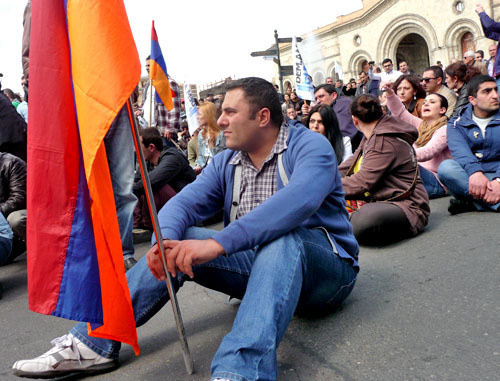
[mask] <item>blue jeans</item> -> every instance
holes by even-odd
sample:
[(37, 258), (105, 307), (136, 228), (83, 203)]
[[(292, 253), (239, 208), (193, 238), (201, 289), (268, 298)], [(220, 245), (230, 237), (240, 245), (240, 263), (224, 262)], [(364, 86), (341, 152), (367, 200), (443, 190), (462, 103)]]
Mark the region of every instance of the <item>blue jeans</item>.
[(7, 261), (11, 252), (12, 248), (13, 233), (10, 226), (5, 218), (0, 211), (0, 266), (5, 264)]
[(111, 126), (104, 140), (112, 184), (123, 251), (124, 259), (126, 259), (134, 256), (134, 249), (132, 232), (133, 228), (133, 212), (138, 198), (133, 194), (132, 189), (134, 177), (134, 147), (128, 113), (125, 105), (118, 114), (115, 120)]
[[(334, 253), (323, 231), (298, 228), (293, 231), (273, 241), (250, 250), (238, 252), (228, 257), (221, 256), (212, 261), (193, 267), (194, 281), (204, 286), (242, 299), (232, 330), (224, 338), (212, 362), (211, 370), (212, 376), (234, 380), (273, 380), (277, 378), (277, 365), (276, 350), (296, 309), (307, 312), (327, 311), (337, 306), (349, 295), (356, 281), (357, 271), (349, 261), (341, 258)], [(166, 284), (155, 279), (148, 268), (144, 257), (127, 274), (128, 282), (137, 326), (142, 325), (158, 312), (169, 299)], [(80, 323), (70, 331), (94, 351), (105, 357), (117, 358), (121, 343), (104, 339), (88, 337), (86, 324)], [(206, 239), (211, 237), (216, 231), (193, 227), (186, 230), (185, 239)], [(174, 281), (174, 288), (178, 290), (189, 277), (180, 275)]]
[(439, 182), (434, 174), (430, 171), (423, 167), (419, 165), (419, 170), (422, 181), (430, 199), (433, 199), (441, 197), (446, 196), (447, 192), (446, 191)]
[[(452, 195), (459, 199), (470, 199), (478, 211), (484, 211), (491, 210), (498, 211), (500, 208), (500, 202), (495, 204), (488, 204), (482, 201), (472, 199), (469, 193), (469, 176), (459, 163), (453, 160), (445, 160), (440, 165), (438, 169), (438, 176), (440, 180), (448, 189)], [(496, 177), (495, 173), (484, 172), (484, 175), (490, 180)]]

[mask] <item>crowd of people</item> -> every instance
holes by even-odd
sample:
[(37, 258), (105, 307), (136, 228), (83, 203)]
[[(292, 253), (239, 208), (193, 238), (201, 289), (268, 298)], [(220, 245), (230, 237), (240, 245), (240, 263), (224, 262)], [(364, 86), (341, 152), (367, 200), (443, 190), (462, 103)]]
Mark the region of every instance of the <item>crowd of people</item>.
[[(225, 93), (197, 100), (199, 128), (190, 137), (184, 102), (175, 79), (170, 78), (174, 107), (170, 111), (157, 99), (149, 82), (143, 90), (140, 103), (136, 93), (134, 109), (140, 128), (141, 149), (147, 165), (162, 234), (169, 238), (162, 243), (167, 253), (167, 265), (177, 291), (186, 281), (193, 281), (242, 300), (232, 330), (224, 338), (214, 358), (211, 369), (213, 380), (273, 379), (277, 377), (276, 350), (294, 313), (328, 312), (336, 308), (352, 291), (358, 274), (359, 244), (380, 246), (416, 236), (424, 230), (431, 212), (429, 199), (451, 195), (449, 213), (456, 214), (471, 211), (500, 211), (500, 106), (498, 88), (500, 73), (496, 44), (489, 47), (490, 59), (485, 61), (483, 51), (465, 52), (462, 60), (454, 60), (444, 68), (440, 63), (414, 74), (408, 61), (399, 61), (397, 71), (390, 57), (383, 60), (380, 67), (365, 61), (357, 78), (344, 82), (330, 77), (314, 88), (314, 101), (301, 100), (291, 86), (280, 94), (279, 87), (255, 76), (230, 82)], [(126, 169), (120, 171), (126, 202), (116, 202), (129, 287), (138, 327), (146, 322), (169, 300), (157, 242), (138, 263), (129, 244), (151, 239), (152, 225), (140, 172), (130, 159)], [(10, 262), (21, 252), (26, 236), (26, 123), (19, 98), (6, 88), (0, 98), (0, 121), (4, 132), (0, 132), (0, 265)], [(79, 323), (65, 336), (54, 341), (55, 347), (36, 359), (16, 361), (13, 373), (25, 377), (55, 377), (67, 374), (103, 372), (116, 368), (121, 343), (89, 336), (85, 323)], [(486, 36), (500, 40), (500, 27), (478, 6), (477, 10)], [(215, 220), (224, 219), (224, 228), (218, 232), (201, 227)], [(132, 142), (126, 135), (120, 148), (106, 142), (108, 156)], [(107, 135), (117, 133), (120, 114)], [(149, 56), (145, 65), (149, 73)]]

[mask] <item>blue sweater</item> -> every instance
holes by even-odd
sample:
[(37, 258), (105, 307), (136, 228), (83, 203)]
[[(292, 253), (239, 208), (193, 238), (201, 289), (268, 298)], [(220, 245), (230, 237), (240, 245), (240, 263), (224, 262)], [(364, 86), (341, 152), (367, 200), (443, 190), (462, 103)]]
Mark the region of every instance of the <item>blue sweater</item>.
[(473, 105), (469, 104), (462, 109), (458, 117), (452, 119), (448, 122), (447, 131), (447, 137), (448, 145), (453, 157), (465, 170), (469, 176), (478, 171), (496, 173), (496, 177), (500, 177), (500, 109), (486, 127), (485, 137), (483, 137), (480, 129), (472, 119)]
[(283, 162), (289, 181), (288, 185), (284, 187), (277, 172), (278, 191), (263, 203), (241, 218), (229, 224), (229, 216), (232, 198), (234, 166), (229, 163), (237, 152), (229, 149), (218, 154), (195, 181), (187, 186), (159, 211), (159, 221), (163, 237), (170, 239), (182, 239), (185, 229), (209, 217), (224, 206), (225, 228), (212, 237), (224, 248), (227, 255), (272, 241), (300, 226), (308, 228), (323, 227), (329, 232), (341, 257), (352, 259), (355, 267), (358, 267), (357, 262), (359, 247), (354, 237), (345, 206), (344, 195), (334, 153), (330, 144), (326, 138), (303, 127), (290, 127), (286, 150), (283, 155)]

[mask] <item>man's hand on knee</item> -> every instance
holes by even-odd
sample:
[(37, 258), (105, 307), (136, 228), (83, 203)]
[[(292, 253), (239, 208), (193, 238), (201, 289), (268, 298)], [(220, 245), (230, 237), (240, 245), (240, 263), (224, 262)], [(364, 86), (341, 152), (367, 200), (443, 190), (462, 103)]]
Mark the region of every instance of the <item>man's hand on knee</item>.
[[(214, 259), (224, 253), (224, 248), (216, 241), (211, 238), (206, 240), (188, 240), (182, 241), (164, 240), (163, 245), (165, 249), (167, 265), (167, 270), (175, 277), (178, 271), (183, 272), (192, 278), (194, 277), (192, 270), (193, 265), (205, 263)], [(160, 253), (157, 244), (150, 249), (146, 255), (147, 263), (153, 275), (159, 280), (165, 280), (166, 276), (164, 271)]]
[(483, 199), (486, 193), (489, 180), (484, 174), (483, 172), (474, 172), (469, 178), (469, 194), (476, 199)]
[(486, 194), (484, 198), (484, 201), (489, 204), (495, 204), (499, 202), (500, 202), (500, 184), (497, 180), (493, 180), (488, 182), (487, 190)]

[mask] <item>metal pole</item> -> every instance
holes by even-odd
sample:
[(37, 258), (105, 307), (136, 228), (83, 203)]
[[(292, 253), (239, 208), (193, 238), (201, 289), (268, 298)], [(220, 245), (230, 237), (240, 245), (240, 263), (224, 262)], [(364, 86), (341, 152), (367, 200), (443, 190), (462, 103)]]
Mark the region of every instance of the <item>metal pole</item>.
[(134, 143), (142, 178), (146, 196), (149, 209), (153, 225), (154, 232), (160, 253), (164, 270), (166, 275), (166, 282), (179, 337), (183, 353), (184, 360), (186, 368), (188, 374), (194, 374), (194, 364), (190, 352), (187, 340), (179, 306), (177, 300), (171, 276), (167, 270), (165, 252), (162, 242), (163, 240), (160, 229), (157, 213), (150, 181), (145, 162), (143, 152), (140, 146), (140, 139), (136, 120), (135, 116), (132, 112), (132, 102), (129, 98), (127, 105)]
[[(277, 54), (278, 68), (279, 76), (280, 88), (280, 92), (283, 94), (284, 94), (283, 87), (283, 82), (282, 69), (280, 59), (280, 55), (279, 44), (278, 33), (276, 29), (274, 35)], [(293, 55), (293, 50), (292, 53)]]
[(150, 106), (149, 123), (149, 127), (152, 127), (152, 122), (153, 116), (152, 112), (153, 106), (153, 99), (154, 93), (153, 84), (153, 80), (151, 77), (150, 82)]

